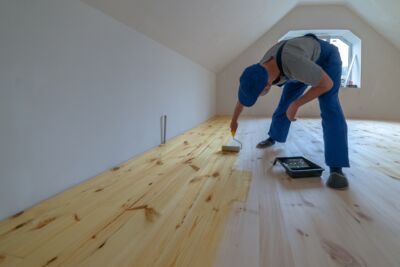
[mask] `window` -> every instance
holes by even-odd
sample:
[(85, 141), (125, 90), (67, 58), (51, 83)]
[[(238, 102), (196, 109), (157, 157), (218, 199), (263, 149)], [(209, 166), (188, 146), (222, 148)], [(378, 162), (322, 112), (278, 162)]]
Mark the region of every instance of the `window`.
[(328, 42), (338, 47), (339, 51), (342, 61), (342, 68), (341, 87), (347, 87), (360, 88), (361, 84), (361, 40), (349, 30), (301, 30), (297, 31), (291, 31), (284, 35), (280, 40), (288, 39), (304, 35), (308, 33), (314, 33), (319, 38)]
[(346, 40), (339, 36), (321, 36), (321, 40), (322, 39), (338, 47), (339, 51), (342, 61), (342, 71), (341, 84), (344, 88), (346, 81), (346, 77), (348, 76), (351, 57), (352, 51), (352, 44), (346, 41)]

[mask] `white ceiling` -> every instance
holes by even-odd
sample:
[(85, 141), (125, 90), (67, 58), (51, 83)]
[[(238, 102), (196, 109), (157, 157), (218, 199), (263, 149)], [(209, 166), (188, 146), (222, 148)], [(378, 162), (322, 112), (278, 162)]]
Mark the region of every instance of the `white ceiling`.
[(81, 0), (98, 9), (112, 17), (185, 56), (214, 72), (219, 71), (245, 49), (259, 38), (298, 4), (345, 4), (371, 24), (371, 25), (399, 48), (400, 47), (400, 0), (286, 0), (162, 0)]
[(400, 0), (347, 0), (347, 5), (356, 13), (370, 24), (374, 28), (394, 44), (398, 48), (400, 49)]

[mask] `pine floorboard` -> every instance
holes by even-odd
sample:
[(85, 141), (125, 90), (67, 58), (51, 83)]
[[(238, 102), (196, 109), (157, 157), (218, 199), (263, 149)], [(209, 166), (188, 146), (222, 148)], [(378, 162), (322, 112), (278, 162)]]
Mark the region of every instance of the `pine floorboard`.
[(237, 136), (244, 144), (241, 153), (221, 153), (220, 148), (229, 141), (229, 117), (216, 117), (158, 147), (109, 170), (87, 181), (0, 222), (0, 266), (251, 266), (400, 266), (400, 123), (353, 120), (348, 120), (351, 169), (345, 169), (351, 187), (345, 191), (335, 191), (326, 187), (327, 171), (319, 178), (290, 179), (279, 165), (271, 166), (275, 156), (304, 156), (326, 168), (320, 119), (302, 119), (292, 124), (288, 141), (263, 150), (256, 149), (255, 145), (266, 136), (270, 119), (251, 117), (241, 119)]

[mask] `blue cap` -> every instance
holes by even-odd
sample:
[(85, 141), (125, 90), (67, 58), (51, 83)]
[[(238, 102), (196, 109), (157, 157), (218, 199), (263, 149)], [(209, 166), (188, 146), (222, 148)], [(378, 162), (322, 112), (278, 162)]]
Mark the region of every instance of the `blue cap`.
[(243, 72), (240, 78), (240, 83), (238, 95), (239, 101), (242, 105), (249, 107), (253, 105), (256, 101), (260, 94), (267, 85), (268, 83), (268, 73), (262, 65), (258, 64), (254, 64), (246, 68)]

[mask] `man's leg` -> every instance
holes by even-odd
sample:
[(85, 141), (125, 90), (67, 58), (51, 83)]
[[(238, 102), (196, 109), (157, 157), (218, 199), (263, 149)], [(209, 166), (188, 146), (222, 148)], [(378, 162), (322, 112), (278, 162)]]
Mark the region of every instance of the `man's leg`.
[(331, 167), (349, 167), (348, 149), (347, 132), (347, 126), (345, 118), (342, 110), (340, 104), (338, 97), (338, 92), (332, 95), (324, 95), (319, 98), (321, 112), (323, 131), (325, 147), (325, 160), (327, 165)]
[(338, 189), (344, 188), (348, 186), (347, 179), (341, 171), (341, 167), (349, 167), (349, 165), (347, 131), (347, 125), (340, 103), (338, 95), (340, 86), (341, 72), (341, 63), (331, 59), (333, 63), (324, 69), (334, 83), (333, 88), (329, 91), (319, 97), (319, 101), (321, 113), (325, 151), (325, 159), (326, 163), (331, 169), (331, 175), (328, 181), (328, 186)]
[(288, 108), (291, 103), (302, 95), (307, 87), (308, 86), (303, 83), (295, 81), (289, 81), (284, 87), (279, 104), (274, 113), (272, 117), (272, 120), (268, 134), (274, 140), (280, 142), (285, 142), (287, 138), (291, 122), (286, 116), (286, 112)]

